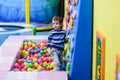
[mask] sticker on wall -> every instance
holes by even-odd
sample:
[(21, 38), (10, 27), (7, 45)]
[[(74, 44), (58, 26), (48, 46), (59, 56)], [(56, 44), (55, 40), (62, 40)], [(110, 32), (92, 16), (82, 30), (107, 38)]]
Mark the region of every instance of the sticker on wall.
[(72, 4), (75, 6), (79, 3), (79, 0), (73, 0)]
[(72, 31), (74, 24), (74, 13), (72, 13), (70, 17), (70, 28)]
[(105, 37), (102, 32), (98, 31), (96, 33), (96, 80), (104, 80), (105, 68)]

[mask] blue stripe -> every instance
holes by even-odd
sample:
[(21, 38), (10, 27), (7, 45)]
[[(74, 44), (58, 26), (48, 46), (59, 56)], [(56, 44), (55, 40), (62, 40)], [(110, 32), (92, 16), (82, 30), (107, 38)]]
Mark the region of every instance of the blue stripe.
[(64, 49), (64, 44), (66, 35), (66, 31), (64, 30), (59, 31), (51, 30), (49, 33), (48, 41), (47, 45), (50, 46), (56, 47), (62, 49)]

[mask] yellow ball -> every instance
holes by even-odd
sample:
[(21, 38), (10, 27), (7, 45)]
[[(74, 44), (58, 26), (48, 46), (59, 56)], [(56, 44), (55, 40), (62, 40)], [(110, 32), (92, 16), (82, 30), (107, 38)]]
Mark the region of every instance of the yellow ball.
[(24, 64), (27, 68), (28, 64), (27, 61), (26, 63), (25, 61)]
[(36, 44), (32, 44), (32, 47), (36, 47)]
[(49, 65), (52, 67), (54, 67), (54, 62), (53, 62)]
[(38, 67), (38, 63), (34, 63), (34, 65), (37, 69)]
[(28, 68), (27, 71), (32, 71), (32, 68)]
[(49, 70), (52, 72), (54, 72), (54, 70)]
[(33, 63), (37, 62), (37, 58), (33, 58)]
[(38, 66), (38, 70), (42, 70), (42, 66)]
[(26, 45), (29, 43), (25, 42), (22, 44)]
[(25, 54), (26, 50), (22, 50), (22, 54)]
[(29, 56), (29, 52), (26, 51), (25, 54), (27, 56)]

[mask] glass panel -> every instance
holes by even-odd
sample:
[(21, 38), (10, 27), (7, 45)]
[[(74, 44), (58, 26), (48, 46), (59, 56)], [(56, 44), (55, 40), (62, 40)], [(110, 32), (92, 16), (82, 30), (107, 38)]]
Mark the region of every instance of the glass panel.
[(23, 0), (0, 0), (0, 22), (25, 22), (25, 1)]

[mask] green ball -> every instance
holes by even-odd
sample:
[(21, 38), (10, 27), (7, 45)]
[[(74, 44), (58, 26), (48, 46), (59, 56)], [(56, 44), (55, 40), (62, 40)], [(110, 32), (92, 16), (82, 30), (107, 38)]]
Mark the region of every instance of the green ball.
[(43, 64), (43, 67), (47, 68), (48, 64)]
[(43, 56), (44, 53), (41, 49), (40, 54), (42, 54)]
[(33, 66), (32, 62), (31, 64), (30, 62), (28, 65), (29, 68), (32, 68)]
[(69, 73), (70, 69), (70, 62), (68, 62), (66, 67), (66, 71), (68, 71)]
[(46, 56), (48, 57), (52, 54), (47, 53)]
[(48, 48), (46, 46), (42, 49), (47, 50)]

